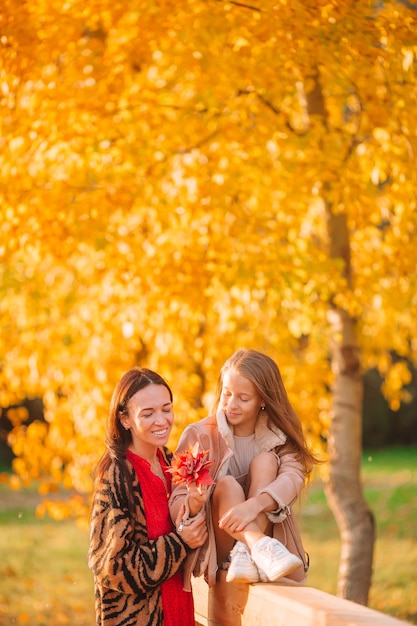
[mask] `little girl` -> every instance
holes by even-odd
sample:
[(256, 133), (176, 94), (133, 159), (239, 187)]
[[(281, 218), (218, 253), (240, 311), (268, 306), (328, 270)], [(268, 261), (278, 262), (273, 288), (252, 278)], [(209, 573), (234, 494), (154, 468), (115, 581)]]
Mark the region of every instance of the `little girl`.
[(188, 580), (192, 572), (195, 576), (204, 575), (209, 585), (215, 584), (217, 569), (228, 569), (226, 578), (228, 582), (248, 583), (274, 581), (285, 576), (299, 582), (304, 581), (308, 566), (308, 557), (304, 550), (297, 524), (292, 514), (292, 506), (297, 499), (314, 465), (318, 460), (308, 448), (300, 421), (290, 403), (277, 365), (270, 357), (254, 350), (240, 349), (226, 361), (219, 376), (216, 403), (216, 413), (187, 427), (180, 439), (177, 451), (183, 451), (198, 441), (201, 450), (208, 450), (208, 458), (213, 461), (210, 474), (216, 483), (200, 495), (194, 487), (189, 493), (183, 484), (174, 488), (170, 502), (171, 517), (175, 518), (184, 503), (190, 520), (206, 507), (209, 536), (205, 544), (190, 555), (186, 564)]

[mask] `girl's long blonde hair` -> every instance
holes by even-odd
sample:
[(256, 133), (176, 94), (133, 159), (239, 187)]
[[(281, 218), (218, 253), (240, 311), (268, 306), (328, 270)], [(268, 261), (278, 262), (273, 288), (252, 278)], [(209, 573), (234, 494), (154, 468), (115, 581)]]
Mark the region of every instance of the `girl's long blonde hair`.
[(307, 478), (310, 474), (314, 465), (320, 462), (308, 447), (300, 420), (290, 402), (277, 364), (269, 356), (255, 350), (242, 348), (236, 351), (223, 365), (217, 382), (215, 408), (219, 406), (224, 376), (227, 371), (233, 370), (250, 380), (254, 385), (264, 403), (269, 422), (282, 430), (287, 436), (305, 470)]

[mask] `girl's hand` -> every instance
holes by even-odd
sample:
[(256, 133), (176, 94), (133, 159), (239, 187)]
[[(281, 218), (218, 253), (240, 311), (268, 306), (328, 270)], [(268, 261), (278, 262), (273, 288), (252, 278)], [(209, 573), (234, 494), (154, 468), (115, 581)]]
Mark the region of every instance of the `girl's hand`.
[(187, 484), (187, 488), (189, 497), (188, 503), (190, 514), (191, 516), (195, 516), (203, 507), (207, 501), (209, 496), (209, 492), (207, 486), (203, 485), (197, 486), (195, 480)]
[(255, 520), (260, 512), (259, 506), (255, 498), (251, 498), (237, 505), (228, 510), (219, 520), (219, 527), (227, 532), (238, 532), (243, 531), (246, 526), (251, 522)]

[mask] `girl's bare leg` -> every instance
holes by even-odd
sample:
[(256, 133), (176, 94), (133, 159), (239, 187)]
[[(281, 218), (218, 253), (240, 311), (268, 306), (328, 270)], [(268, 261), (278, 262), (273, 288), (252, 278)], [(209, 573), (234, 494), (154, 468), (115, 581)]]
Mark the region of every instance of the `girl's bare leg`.
[(254, 521), (247, 525), (243, 531), (235, 532), (227, 532), (219, 527), (218, 522), (228, 510), (243, 502), (248, 498), (256, 496), (259, 490), (274, 480), (277, 476), (278, 466), (275, 455), (268, 452), (262, 452), (252, 459), (248, 477), (248, 493), (247, 498), (241, 486), (233, 476), (225, 476), (218, 480), (212, 497), (212, 515), (217, 551), (217, 561), (220, 566), (227, 558), (236, 540), (246, 543), (251, 549), (256, 542), (267, 534), (271, 534), (271, 524), (264, 513), (260, 514)]
[(234, 506), (245, 501), (245, 495), (242, 488), (233, 476), (224, 476), (217, 481), (212, 498), (212, 518), (213, 522), (217, 553), (217, 562), (219, 566), (226, 561), (235, 542), (235, 537), (219, 527), (218, 523), (225, 512)]
[[(256, 496), (260, 490), (268, 485), (277, 477), (278, 469), (278, 463), (275, 455), (270, 452), (262, 452), (253, 458), (250, 467), (248, 477), (248, 490), (247, 499)], [(270, 535), (272, 531), (272, 524), (268, 519), (265, 513), (261, 513), (256, 519), (256, 522), (259, 528), (266, 534)]]

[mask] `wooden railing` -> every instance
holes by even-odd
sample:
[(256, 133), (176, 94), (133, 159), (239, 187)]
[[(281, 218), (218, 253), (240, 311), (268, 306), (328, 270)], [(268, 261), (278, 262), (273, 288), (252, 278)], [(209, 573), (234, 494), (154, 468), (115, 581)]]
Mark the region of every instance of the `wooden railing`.
[(350, 601), (345, 600), (313, 588), (288, 581), (275, 583), (262, 583), (249, 585), (226, 583), (225, 573), (221, 571), (219, 581), (210, 590), (203, 578), (193, 579), (193, 586), (196, 626), (364, 626), (403, 626), (408, 623)]

